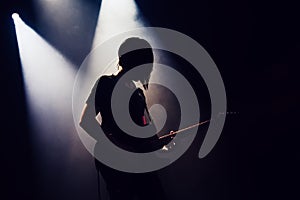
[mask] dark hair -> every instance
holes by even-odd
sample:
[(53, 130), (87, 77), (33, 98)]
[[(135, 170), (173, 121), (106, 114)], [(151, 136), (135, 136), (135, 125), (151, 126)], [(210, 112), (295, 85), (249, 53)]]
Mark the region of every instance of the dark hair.
[(149, 88), (148, 87), (148, 84), (151, 72), (152, 72), (153, 66), (154, 57), (151, 45), (145, 40), (137, 37), (133, 37), (126, 39), (120, 46), (118, 53), (119, 59), (119, 65), (122, 66), (122, 67), (125, 72), (130, 70), (131, 69), (140, 65), (147, 64), (147, 68), (143, 73), (138, 79), (143, 83), (145, 89)]

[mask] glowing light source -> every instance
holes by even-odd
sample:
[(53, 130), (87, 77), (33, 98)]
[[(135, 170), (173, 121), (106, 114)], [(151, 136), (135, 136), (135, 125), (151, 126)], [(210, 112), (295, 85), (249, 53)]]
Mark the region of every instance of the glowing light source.
[(103, 0), (101, 6), (99, 14), (97, 27), (94, 39), (93, 46), (94, 47), (98, 45), (104, 41), (110, 38), (114, 35), (136, 28), (142, 27), (146, 25), (146, 23), (141, 16), (135, 3), (134, 0)]
[[(114, 36), (128, 31), (137, 28), (143, 27), (147, 24), (139, 12), (134, 0), (102, 0), (101, 7), (99, 13), (99, 15), (92, 46), (92, 49), (94, 49), (101, 44)], [(89, 68), (87, 73), (89, 73), (91, 77), (95, 72), (99, 70), (99, 62), (100, 64), (99, 56), (93, 55), (89, 57), (89, 62), (91, 67)], [(111, 74), (115, 73), (117, 69), (115, 61), (114, 60), (109, 67), (105, 69), (107, 74)], [(124, 37), (119, 43), (123, 42), (126, 38)], [(117, 49), (113, 50), (117, 53)], [(100, 66), (104, 68), (108, 66)]]
[(20, 21), (21, 19), (18, 13), (13, 13), (12, 16), (12, 20), (13, 18), (14, 22)]
[[(66, 192), (68, 187), (74, 183), (74, 179), (70, 179), (70, 174), (76, 173), (76, 177), (80, 180), (86, 178), (80, 175), (76, 169), (83, 169), (81, 168), (74, 168), (74, 166), (83, 166), (87, 163), (89, 158), (83, 148), (80, 148), (81, 144), (74, 129), (72, 113), (72, 92), (75, 75), (75, 67), (66, 58), (30, 27), (15, 15), (17, 20), (14, 20), (20, 58), (24, 80), (25, 92), (28, 111), (28, 119), (30, 130), (30, 140), (33, 150), (35, 173), (37, 173), (37, 180), (39, 183), (39, 189), (48, 192), (41, 193), (40, 199), (47, 198), (47, 195), (53, 187), (49, 190), (49, 183), (57, 179), (62, 180), (54, 187), (57, 191), (62, 187)], [(71, 192), (67, 198), (77, 197), (80, 193)], [(48, 176), (49, 171), (60, 175), (52, 176)], [(61, 193), (57, 193), (55, 198), (60, 198)], [(22, 156), (22, 151), (21, 153), (15, 156)]]
[[(47, 136), (50, 133), (53, 138), (70, 137), (72, 135), (57, 135), (66, 128), (65, 124), (72, 123), (71, 99), (72, 89), (75, 73), (74, 68), (70, 62), (64, 58), (61, 54), (25, 23), (22, 20), (17, 14), (13, 14), (21, 62), (25, 86), (25, 90), (30, 116), (32, 122), (31, 126), (39, 132), (40, 139)], [(52, 131), (55, 126), (56, 131)], [(56, 136), (55, 132), (58, 132)]]

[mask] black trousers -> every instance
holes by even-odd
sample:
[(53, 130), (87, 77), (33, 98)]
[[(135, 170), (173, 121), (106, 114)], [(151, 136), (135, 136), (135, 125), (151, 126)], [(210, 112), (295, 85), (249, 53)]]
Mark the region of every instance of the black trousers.
[(105, 181), (110, 198), (110, 200), (166, 200), (165, 194), (163, 188), (159, 179), (156, 172), (142, 173), (130, 173), (118, 171), (106, 166), (100, 162), (96, 158), (95, 160), (96, 167), (98, 171), (99, 170)]

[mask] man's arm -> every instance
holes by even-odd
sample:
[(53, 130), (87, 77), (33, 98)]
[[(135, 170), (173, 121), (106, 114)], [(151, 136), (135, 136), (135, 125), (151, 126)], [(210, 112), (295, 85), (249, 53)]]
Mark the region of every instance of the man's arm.
[(99, 137), (98, 136), (99, 133), (101, 128), (99, 123), (96, 119), (96, 113), (94, 108), (95, 107), (87, 104), (85, 104), (85, 105), (82, 112), (81, 118), (79, 124), (91, 137), (98, 141)]
[(95, 108), (95, 101), (94, 101), (96, 94), (97, 89), (99, 80), (97, 80), (93, 87), (89, 96), (83, 108), (81, 116), (79, 123), (80, 127), (81, 127), (93, 138), (98, 141), (99, 137), (98, 134), (101, 133), (101, 129), (100, 125), (96, 119), (96, 115), (97, 115)]

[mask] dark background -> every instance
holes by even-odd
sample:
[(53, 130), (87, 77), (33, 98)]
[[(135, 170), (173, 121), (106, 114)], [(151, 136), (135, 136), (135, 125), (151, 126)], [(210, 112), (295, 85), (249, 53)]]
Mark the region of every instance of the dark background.
[[(196, 155), (201, 143), (201, 139), (181, 158), (162, 172), (169, 181), (165, 186), (170, 191), (175, 191), (168, 195), (170, 199), (262, 199), (298, 199), (295, 195), (299, 194), (299, 152), (298, 137), (299, 84), (297, 83), (299, 62), (299, 17), (298, 6), (288, 1), (229, 1), (207, 0), (202, 1), (148, 0), (135, 0), (140, 10), (151, 26), (167, 27), (185, 33), (199, 42), (208, 52), (217, 64), (224, 81), (228, 98), (228, 111), (240, 112), (238, 115), (228, 116), (221, 138), (213, 150), (206, 158), (199, 160)], [(88, 6), (83, 8), (84, 16), (82, 29), (65, 39), (64, 30), (72, 27), (56, 27), (59, 34), (55, 38), (48, 35), (45, 27), (36, 25), (37, 20), (32, 1), (11, 0), (1, 2), (1, 128), (1, 193), (2, 199), (96, 199), (96, 190), (86, 189), (90, 187), (96, 188), (95, 180), (75, 178), (78, 172), (94, 171), (91, 155), (82, 148), (89, 163), (69, 169), (70, 181), (59, 183), (60, 170), (66, 167), (59, 157), (44, 168), (49, 176), (41, 178), (35, 165), (34, 147), (30, 139), (30, 132), (20, 60), (14, 26), (11, 16), (12, 12), (18, 12), (23, 20), (78, 67), (90, 50), (97, 20), (100, 2), (95, 0), (85, 1)], [(79, 42), (76, 47), (72, 46), (74, 40)]]

